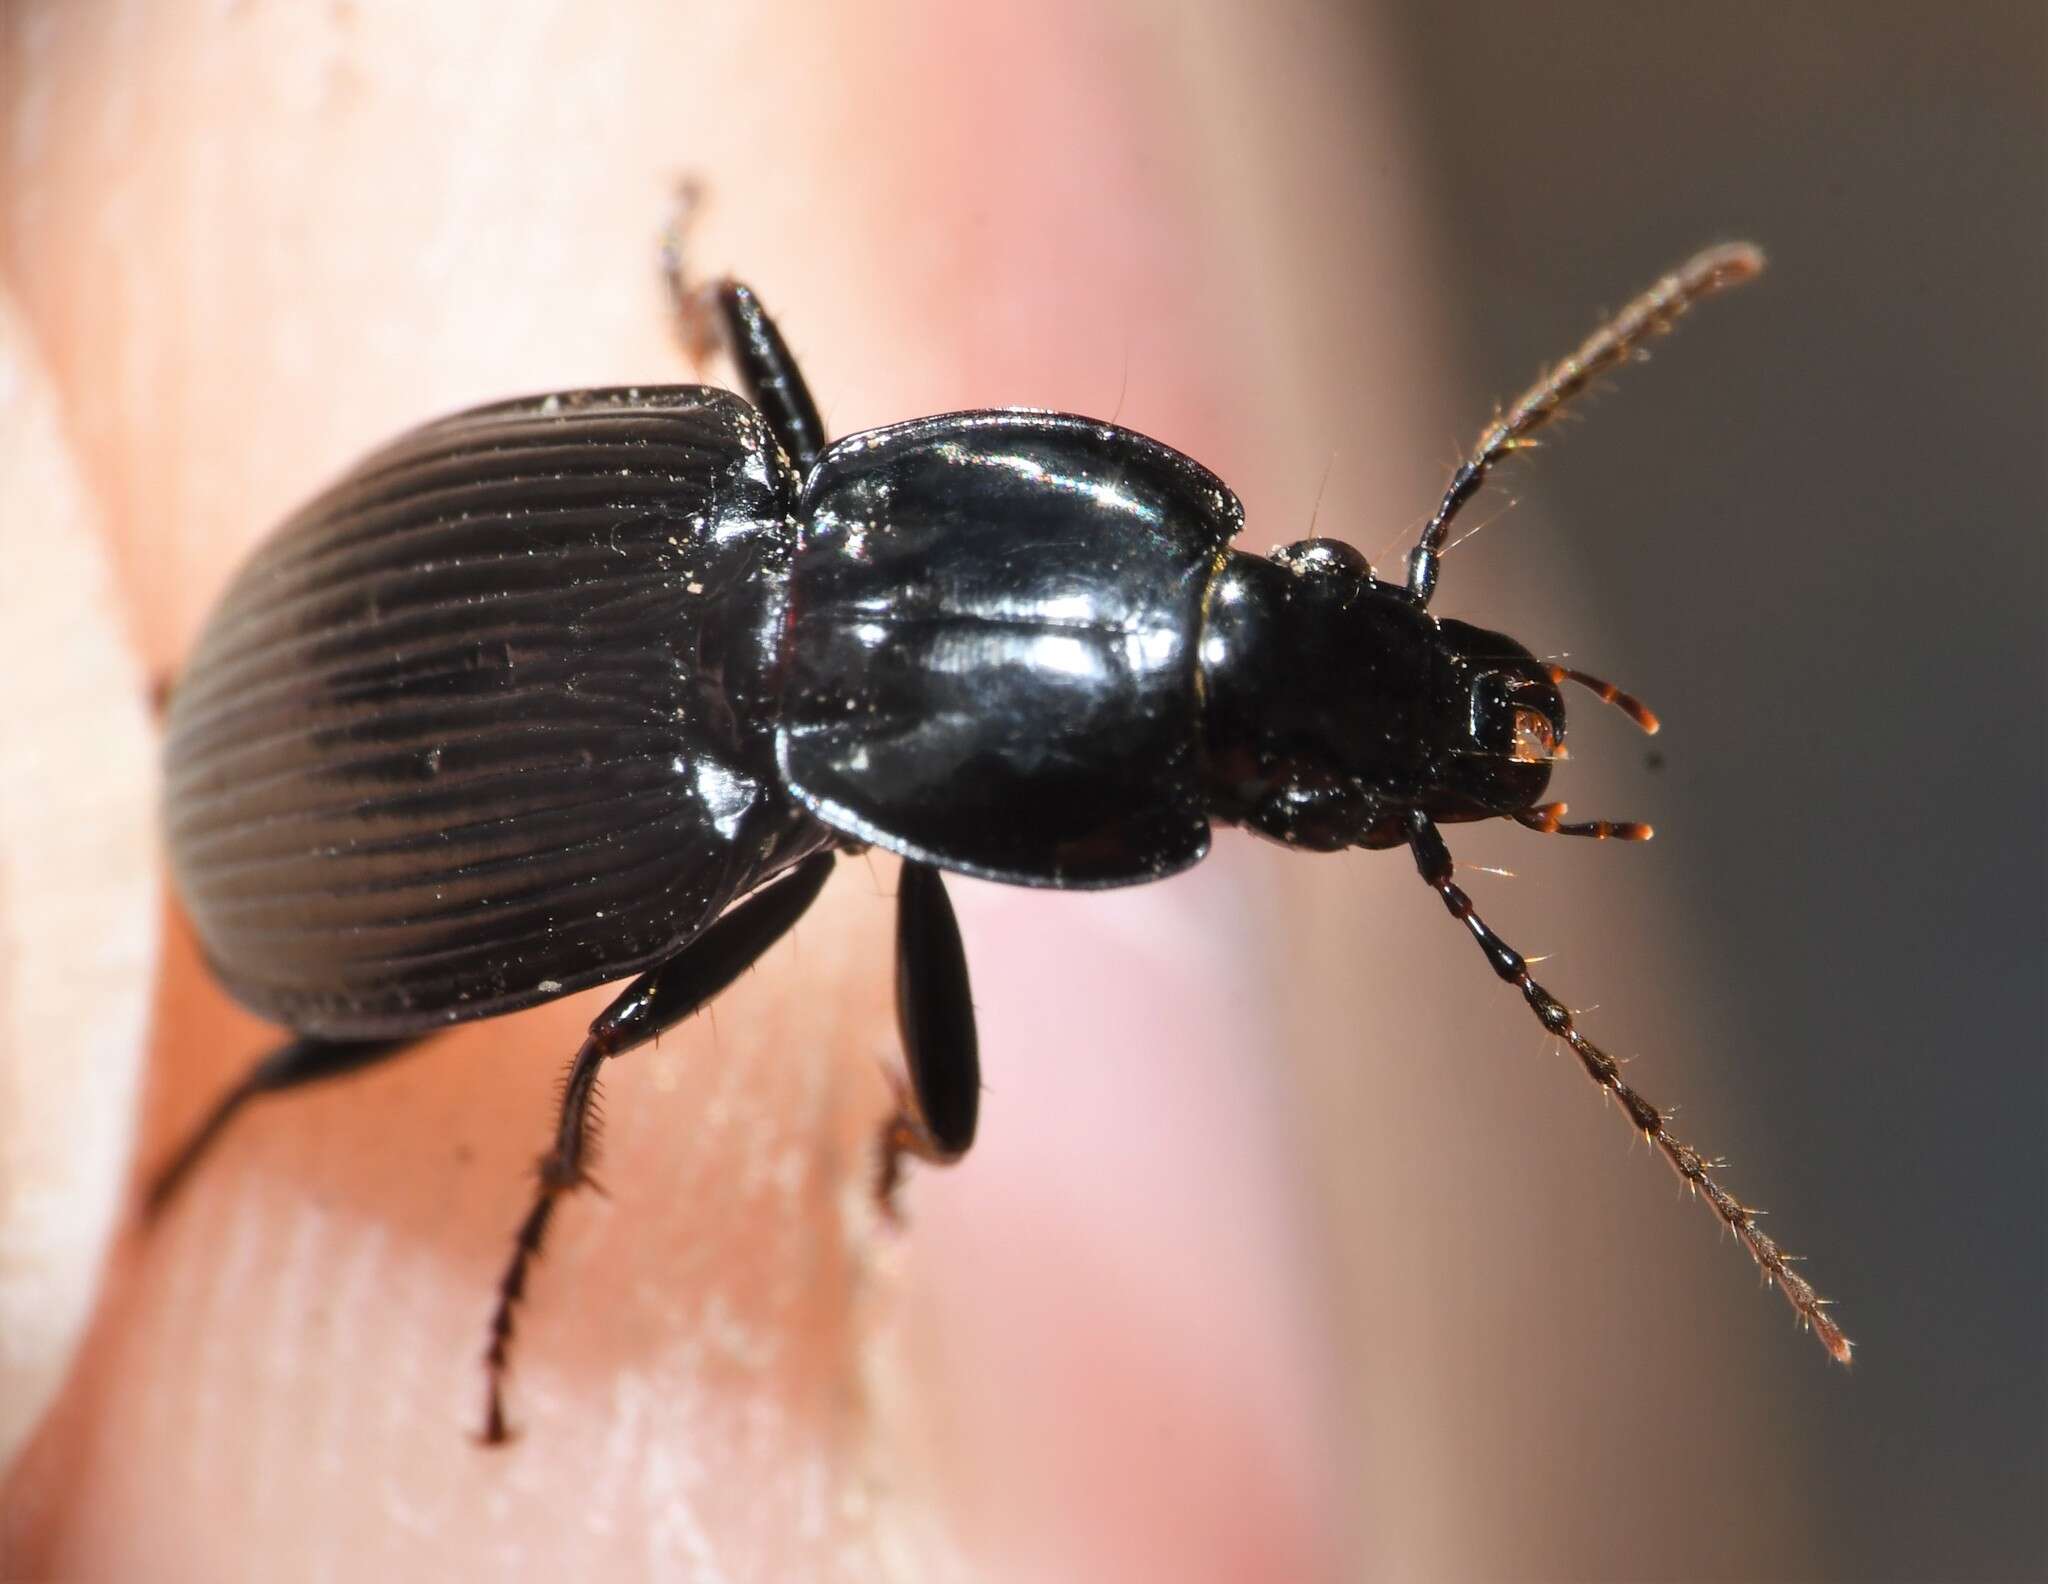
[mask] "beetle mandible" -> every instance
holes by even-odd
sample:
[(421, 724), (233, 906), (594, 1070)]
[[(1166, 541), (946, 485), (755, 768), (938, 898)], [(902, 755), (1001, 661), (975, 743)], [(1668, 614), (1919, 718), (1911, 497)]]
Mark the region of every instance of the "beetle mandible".
[(590, 1107), (600, 1066), (699, 1010), (787, 932), (821, 891), (837, 853), (877, 846), (900, 855), (897, 1004), (909, 1082), (881, 1131), (877, 1189), (886, 1209), (906, 1158), (956, 1162), (975, 1138), (980, 1082), (968, 973), (942, 870), (1032, 887), (1105, 888), (1162, 879), (1200, 860), (1217, 821), (1308, 851), (1402, 847), (1486, 959), (1727, 1225), (1837, 1360), (1852, 1346), (1783, 1251), (1479, 915), (1457, 883), (1441, 825), (1502, 817), (1547, 834), (1642, 839), (1646, 826), (1567, 821), (1543, 796), (1566, 736), (1562, 684), (1584, 685), (1652, 731), (1650, 712), (1607, 682), (1545, 662), (1507, 636), (1429, 614), (1449, 526), (1505, 456), (1700, 299), (1755, 276), (1762, 256), (1741, 243), (1707, 249), (1649, 287), (1485, 428), (1408, 555), (1403, 582), (1382, 581), (1348, 544), (1312, 537), (1262, 557), (1232, 548), (1243, 510), (1219, 478), (1175, 449), (1105, 422), (1033, 409), (956, 412), (826, 441), (814, 402), (776, 326), (745, 284), (687, 284), (673, 244), (669, 272), (686, 332), (726, 348), (748, 399), (705, 386), (578, 391), (481, 407), (414, 430), (348, 472), (254, 553), (211, 616), (168, 709), (165, 821), (175, 879), (213, 969), (236, 999), (294, 1032), (226, 1094), (149, 1189), (157, 1209), (248, 1100), (372, 1064), (440, 1029), (637, 975), (594, 1021), (573, 1062), (532, 1208), (518, 1230), (489, 1331), (484, 1439), (505, 1439), (504, 1385), (515, 1309), (559, 1198), (588, 1179)]

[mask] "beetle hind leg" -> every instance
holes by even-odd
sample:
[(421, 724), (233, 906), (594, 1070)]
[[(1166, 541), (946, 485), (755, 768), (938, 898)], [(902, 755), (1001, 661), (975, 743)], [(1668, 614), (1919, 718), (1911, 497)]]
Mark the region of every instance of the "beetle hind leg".
[(955, 1163), (970, 1149), (976, 1129), (980, 1091), (978, 1046), (967, 966), (957, 923), (937, 868), (908, 859), (902, 866), (899, 883), (897, 943), (897, 1010), (909, 1081), (899, 1088), (897, 1109), (881, 1126), (875, 1190), (878, 1204), (886, 1219), (897, 1220), (896, 1198), (909, 1156), (940, 1166)]
[(383, 1040), (337, 1041), (302, 1035), (264, 1055), (237, 1084), (227, 1091), (151, 1180), (141, 1204), (145, 1220), (154, 1220), (164, 1210), (197, 1165), (208, 1154), (233, 1118), (253, 1099), (362, 1069), (416, 1046), (429, 1036), (418, 1035)]

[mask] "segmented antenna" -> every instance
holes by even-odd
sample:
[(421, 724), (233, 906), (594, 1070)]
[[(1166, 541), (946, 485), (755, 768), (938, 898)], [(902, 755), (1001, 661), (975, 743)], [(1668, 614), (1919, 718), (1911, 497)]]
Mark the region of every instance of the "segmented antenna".
[(1426, 605), (1434, 591), (1446, 532), (1458, 512), (1479, 490), (1494, 466), (1506, 455), (1533, 443), (1529, 438), (1594, 381), (1629, 358), (1647, 339), (1666, 333), (1696, 301), (1755, 278), (1765, 265), (1761, 250), (1744, 242), (1706, 249), (1660, 279), (1585, 340), (1576, 351), (1552, 368), (1480, 434), (1467, 461), (1454, 472), (1440, 504), (1408, 560), (1407, 590), (1416, 603)]

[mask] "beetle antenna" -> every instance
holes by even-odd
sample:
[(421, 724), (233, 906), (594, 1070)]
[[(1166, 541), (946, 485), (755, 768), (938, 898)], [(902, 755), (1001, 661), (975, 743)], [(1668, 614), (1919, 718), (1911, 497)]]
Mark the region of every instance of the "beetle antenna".
[(1763, 254), (1751, 244), (1733, 243), (1705, 250), (1660, 279), (1587, 338), (1576, 351), (1548, 371), (1507, 410), (1482, 431), (1466, 461), (1455, 470), (1444, 495), (1408, 559), (1407, 593), (1419, 605), (1427, 605), (1434, 590), (1448, 526), (1504, 456), (1532, 445), (1529, 436), (1553, 418), (1594, 381), (1630, 359), (1647, 340), (1669, 331), (1685, 311), (1699, 300), (1754, 278), (1763, 269)]
[(1582, 671), (1554, 665), (1547, 668), (1548, 678), (1554, 686), (1568, 680), (1584, 687), (1623, 712), (1646, 734), (1655, 735), (1662, 729), (1659, 719), (1642, 701), (1611, 683)]
[(1836, 1361), (1849, 1365), (1854, 1347), (1829, 1312), (1828, 1303), (1794, 1267), (1797, 1257), (1786, 1253), (1757, 1223), (1762, 1213), (1736, 1199), (1717, 1179), (1721, 1163), (1674, 1137), (1667, 1128), (1671, 1113), (1650, 1103), (1622, 1078), (1620, 1063), (1578, 1030), (1573, 1013), (1531, 977), (1527, 960), (1492, 931), (1477, 914), (1468, 896), (1454, 883), (1452, 858), (1435, 824), (1419, 811), (1410, 814), (1407, 839), (1422, 879), (1438, 893), (1452, 917), (1465, 926), (1499, 978), (1519, 991), (1544, 1029), (1570, 1046), (1590, 1078), (1664, 1157), (1692, 1193), (1701, 1198), (1741, 1242), (1769, 1283), (1776, 1286), (1800, 1319)]

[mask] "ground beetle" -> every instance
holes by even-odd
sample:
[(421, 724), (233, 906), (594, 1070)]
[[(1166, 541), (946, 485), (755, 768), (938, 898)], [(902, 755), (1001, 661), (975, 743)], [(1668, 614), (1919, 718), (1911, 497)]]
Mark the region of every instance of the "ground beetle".
[(1561, 684), (1583, 684), (1654, 731), (1648, 710), (1606, 682), (1541, 661), (1509, 637), (1428, 614), (1448, 527), (1502, 458), (1700, 298), (1754, 276), (1759, 253), (1738, 244), (1702, 252), (1633, 301), (1484, 430), (1392, 584), (1345, 543), (1313, 537), (1262, 557), (1231, 549), (1242, 507), (1219, 478), (1168, 446), (1104, 422), (1036, 410), (977, 411), (924, 418), (826, 443), (815, 405), (774, 324), (744, 284), (685, 285), (673, 246), (669, 270), (686, 331), (703, 347), (722, 341), (750, 400), (704, 386), (579, 391), (486, 406), (419, 428), (353, 469), (255, 553), (212, 616), (169, 705), (165, 819), (176, 880), (214, 970), (239, 1001), (297, 1033), (227, 1094), (150, 1190), (159, 1208), (231, 1116), (249, 1099), (371, 1064), (440, 1029), (638, 975), (590, 1026), (491, 1321), (485, 1438), (499, 1441), (513, 1312), (559, 1196), (584, 1181), (598, 1068), (702, 1007), (788, 931), (820, 892), (837, 853), (876, 846), (899, 854), (898, 1008), (910, 1082), (882, 1133), (878, 1188), (886, 1207), (904, 1157), (957, 1161), (974, 1139), (980, 1082), (967, 967), (940, 871), (1051, 888), (1103, 888), (1161, 879), (1200, 860), (1216, 820), (1310, 851), (1403, 847), (1494, 968), (1719, 1215), (1838, 1360), (1851, 1345), (1787, 1257), (1496, 934), (1455, 883), (1441, 824), (1504, 817), (1545, 833), (1641, 839), (1645, 826), (1568, 822), (1542, 798), (1566, 734)]

